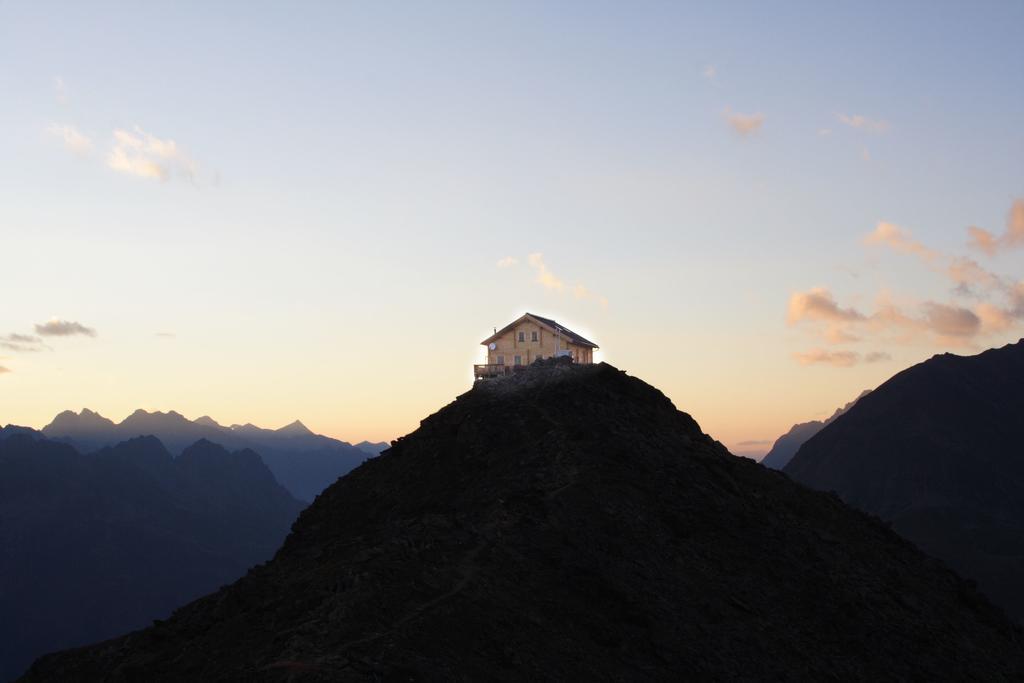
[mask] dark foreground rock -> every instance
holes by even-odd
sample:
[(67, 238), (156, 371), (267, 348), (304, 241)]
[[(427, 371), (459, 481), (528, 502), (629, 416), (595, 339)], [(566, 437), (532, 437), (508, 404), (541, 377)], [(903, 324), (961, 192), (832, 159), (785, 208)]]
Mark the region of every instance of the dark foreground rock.
[(168, 621), (113, 641), (45, 657), (33, 666), (24, 681), (671, 680), (1022, 680), (1024, 655), (1019, 629), (961, 579), (876, 521), (823, 493), (812, 492), (749, 460), (732, 456), (657, 390), (607, 365), (573, 368), (545, 362), (517, 376), (481, 384), (423, 422), (420, 429), (331, 486), (301, 516), (278, 556), (231, 586), (181, 609)]

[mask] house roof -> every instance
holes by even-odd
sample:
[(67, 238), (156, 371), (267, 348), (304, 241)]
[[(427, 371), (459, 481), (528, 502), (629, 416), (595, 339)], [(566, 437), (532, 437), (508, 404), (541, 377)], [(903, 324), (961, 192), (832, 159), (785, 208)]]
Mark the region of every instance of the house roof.
[(527, 318), (531, 318), (536, 322), (547, 328), (554, 333), (559, 333), (567, 342), (596, 349), (599, 348), (596, 344), (588, 340), (582, 336), (568, 329), (554, 320), (530, 313), (527, 313), (522, 316), (481, 342), (482, 345), (486, 345), (496, 338), (501, 336)]

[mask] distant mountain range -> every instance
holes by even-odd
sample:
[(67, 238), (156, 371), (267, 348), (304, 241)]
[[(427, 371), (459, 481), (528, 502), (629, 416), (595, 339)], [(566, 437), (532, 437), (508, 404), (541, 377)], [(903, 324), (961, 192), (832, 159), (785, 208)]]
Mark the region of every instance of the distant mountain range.
[(764, 465), (773, 469), (782, 470), (805, 442), (850, 409), (857, 402), (871, 391), (866, 389), (855, 399), (835, 411), (832, 416), (823, 421), (818, 420), (796, 424), (785, 434), (777, 439), (771, 449), (759, 462)]
[(59, 414), (41, 432), (50, 439), (69, 443), (82, 452), (90, 452), (138, 436), (155, 435), (173, 455), (178, 453), (202, 438), (221, 445), (230, 450), (252, 449), (258, 453), (279, 482), (295, 496), (308, 502), (339, 477), (386, 448), (388, 444), (373, 444), (363, 441), (359, 446), (314, 433), (298, 420), (277, 430), (264, 429), (251, 424), (224, 426), (207, 416), (191, 420), (176, 412), (149, 412), (138, 409), (118, 424), (87, 408), (80, 412), (66, 411)]
[(417, 430), (330, 487), (302, 514), (276, 557), (233, 584), (178, 610), (172, 618), (118, 639), (44, 657), (27, 672), (24, 683), (80, 681), (643, 681), (1017, 681), (1024, 680), (1024, 655), (1020, 630), (967, 583), (877, 520), (747, 459), (734, 457), (654, 388), (607, 365), (577, 366), (541, 360), (512, 377), (482, 382), (422, 422)]
[(304, 505), (282, 488), (257, 454), (250, 450), (232, 452), (202, 439), (174, 458), (154, 436), (139, 437), (83, 456), (68, 444), (52, 441), (34, 430), (9, 426), (0, 430), (0, 681), (7, 681), (22, 672), (35, 657), (52, 650), (85, 644), (137, 629), (169, 616), (172, 610), (243, 575), (251, 567), (272, 557)]
[(981, 589), (1019, 619), (1024, 619), (1024, 341), (969, 357), (941, 354), (895, 375), (804, 444), (783, 471), (792, 478), (816, 489), (836, 491), (846, 502), (891, 522), (893, 528), (929, 553), (944, 560), (966, 577), (977, 580)]

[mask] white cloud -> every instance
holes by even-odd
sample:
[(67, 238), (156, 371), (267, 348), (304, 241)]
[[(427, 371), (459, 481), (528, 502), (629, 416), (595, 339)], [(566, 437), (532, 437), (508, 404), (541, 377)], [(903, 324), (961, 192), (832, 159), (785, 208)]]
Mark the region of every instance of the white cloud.
[(136, 126), (133, 132), (120, 129), (114, 131), (114, 144), (107, 158), (107, 166), (116, 171), (140, 177), (167, 180), (173, 173), (177, 173), (190, 180), (194, 179), (197, 169), (196, 164), (185, 154), (174, 140), (158, 138)]
[(731, 112), (728, 108), (723, 112), (723, 116), (729, 125), (738, 133), (743, 136), (749, 136), (758, 132), (764, 123), (765, 117), (762, 113), (744, 114)]
[(518, 259), (512, 256), (507, 256), (497, 261), (496, 266), (499, 268), (509, 268), (514, 266), (518, 264)]
[(52, 124), (46, 129), (49, 134), (59, 138), (63, 141), (65, 148), (74, 153), (83, 156), (89, 154), (93, 147), (93, 143), (91, 139), (82, 133), (74, 126), (65, 124)]

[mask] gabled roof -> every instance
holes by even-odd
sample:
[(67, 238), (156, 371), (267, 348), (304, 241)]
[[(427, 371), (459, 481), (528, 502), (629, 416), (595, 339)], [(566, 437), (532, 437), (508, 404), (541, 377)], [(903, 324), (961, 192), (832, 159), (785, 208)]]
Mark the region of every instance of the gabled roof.
[(559, 334), (569, 343), (585, 346), (596, 349), (599, 348), (596, 344), (588, 340), (582, 336), (566, 328), (552, 319), (547, 318), (530, 313), (527, 313), (522, 316), (481, 342), (482, 345), (486, 345), (495, 339), (503, 335), (527, 318), (532, 319), (537, 323), (549, 329), (550, 332)]

